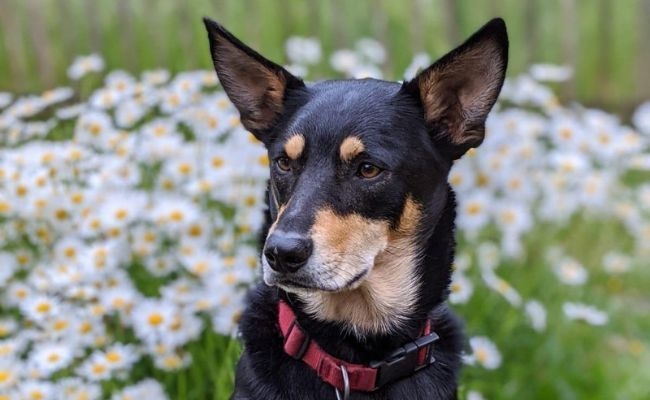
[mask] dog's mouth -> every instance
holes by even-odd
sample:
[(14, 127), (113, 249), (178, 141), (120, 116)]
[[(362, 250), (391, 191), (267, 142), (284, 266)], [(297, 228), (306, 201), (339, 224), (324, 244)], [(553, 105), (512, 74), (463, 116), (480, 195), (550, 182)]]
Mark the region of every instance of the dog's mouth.
[(318, 291), (334, 293), (353, 290), (359, 287), (370, 272), (371, 268), (366, 268), (341, 283), (339, 279), (332, 278), (328, 279), (323, 277), (324, 274), (310, 274), (300, 271), (290, 274), (279, 273), (270, 269), (268, 265), (264, 265), (263, 272), (263, 278), (266, 284), (270, 286), (277, 286), (289, 292), (309, 292)]

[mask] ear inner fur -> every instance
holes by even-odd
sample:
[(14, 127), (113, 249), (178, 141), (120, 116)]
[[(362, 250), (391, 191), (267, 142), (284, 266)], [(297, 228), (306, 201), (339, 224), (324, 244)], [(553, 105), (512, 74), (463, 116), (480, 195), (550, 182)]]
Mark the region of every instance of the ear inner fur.
[[(377, 253), (372, 269), (357, 288), (334, 293), (328, 292), (319, 292), (299, 293), (300, 298), (305, 302), (307, 312), (322, 320), (344, 322), (349, 330), (360, 336), (372, 333), (389, 333), (397, 329), (417, 300), (418, 287), (417, 278), (414, 269), (419, 257), (418, 250), (415, 243), (415, 238), (421, 213), (420, 205), (409, 197), (406, 201), (397, 229), (391, 230), (386, 227), (385, 248)], [(342, 240), (355, 234), (352, 230), (362, 228), (345, 220), (341, 220), (345, 229), (335, 230), (328, 239), (333, 241)], [(345, 250), (336, 245), (333, 251)], [(359, 243), (359, 246), (367, 246), (367, 243)]]
[(435, 138), (444, 146), (448, 146), (453, 159), (458, 158), (470, 148), (479, 146), (484, 139), (486, 117), (496, 101), (505, 77), (508, 55), (508, 41), (505, 25), (501, 19), (495, 19), (488, 23), (465, 42), (429, 67), (403, 86), (407, 91), (418, 96), (424, 110), (424, 119)]
[(283, 104), (287, 88), (304, 88), (304, 82), (292, 75), (282, 67), (265, 58), (243, 43), (219, 24), (204, 17), (204, 21), (208, 34), (213, 62), (221, 83), (228, 96), (241, 114), (242, 125), (263, 141), (262, 132), (272, 127), (278, 117), (284, 110)]

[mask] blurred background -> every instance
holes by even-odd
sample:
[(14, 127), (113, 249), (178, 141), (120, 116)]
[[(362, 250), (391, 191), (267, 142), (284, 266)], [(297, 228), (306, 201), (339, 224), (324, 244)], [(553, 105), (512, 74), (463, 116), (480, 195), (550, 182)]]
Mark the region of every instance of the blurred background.
[[(46, 89), (65, 82), (65, 70), (74, 56), (96, 52), (105, 58), (109, 70), (120, 67), (134, 73), (160, 66), (176, 71), (209, 67), (210, 63), (201, 16), (211, 16), (275, 61), (285, 61), (284, 41), (291, 36), (315, 36), (321, 41), (325, 53), (351, 45), (358, 38), (371, 36), (387, 46), (389, 56), (385, 67), (388, 77), (404, 70), (415, 53), (425, 51), (437, 57), (465, 38), (490, 18), (501, 15), (507, 22), (511, 40), (509, 75), (519, 74), (533, 63), (544, 62), (575, 67), (574, 77), (560, 87), (559, 94), (564, 99), (576, 99), (586, 105), (598, 106), (627, 115), (644, 99), (650, 98), (650, 23), (650, 0), (488, 0), (479, 2), (468, 0), (415, 0), (404, 2), (384, 0), (349, 1), (316, 1), (194, 0), (190, 2), (165, 0), (114, 1), (52, 0), (0, 0), (0, 89), (18, 92), (31, 92)], [(324, 63), (315, 75), (332, 76)]]
[(460, 399), (648, 399), (650, 351), (650, 123), (650, 0), (412, 0), (257, 1), (249, 0), (0, 0), (0, 399), (125, 400), (129, 399), (220, 400), (230, 397), (241, 346), (235, 335), (247, 288), (259, 281), (257, 241), (263, 213), (269, 161), (264, 148), (240, 125), (239, 116), (220, 87), (212, 66), (202, 16), (212, 17), (265, 56), (310, 79), (371, 76), (402, 80), (453, 48), (491, 18), (499, 15), (507, 21), (511, 46), (507, 80), (488, 122), (485, 143), (455, 164), (449, 178), (458, 196), (458, 249), (449, 303), (465, 321), (467, 341)]

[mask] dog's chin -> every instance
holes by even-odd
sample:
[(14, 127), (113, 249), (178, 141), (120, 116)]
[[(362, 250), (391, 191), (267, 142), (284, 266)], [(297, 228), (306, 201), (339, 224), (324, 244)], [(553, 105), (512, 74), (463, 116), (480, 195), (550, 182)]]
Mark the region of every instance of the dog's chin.
[(332, 293), (342, 292), (357, 289), (363, 282), (368, 275), (370, 268), (364, 269), (349, 279), (345, 280), (336, 278), (325, 281), (318, 279), (314, 279), (310, 276), (297, 274), (288, 275), (276, 272), (266, 265), (263, 265), (263, 280), (269, 286), (276, 286), (288, 292), (300, 294), (316, 292), (316, 291)]

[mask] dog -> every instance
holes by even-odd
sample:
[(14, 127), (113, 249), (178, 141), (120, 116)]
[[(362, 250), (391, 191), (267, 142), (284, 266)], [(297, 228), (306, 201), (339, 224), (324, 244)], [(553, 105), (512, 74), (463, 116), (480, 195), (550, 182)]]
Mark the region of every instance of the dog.
[(308, 84), (248, 47), (219, 24), (206, 18), (210, 49), (219, 82), (239, 112), (243, 126), (266, 146), (270, 162), (267, 222), (262, 234), (261, 262), (264, 281), (250, 291), (240, 325), (244, 349), (236, 369), (234, 400), (387, 399), (456, 399), (464, 338), (461, 323), (446, 306), (454, 253), (455, 196), (446, 179), (454, 161), (483, 142), (487, 115), (496, 102), (504, 81), (508, 55), (508, 39), (504, 20), (492, 19), (466, 41), (408, 81), (400, 83), (372, 79), (331, 80)]

